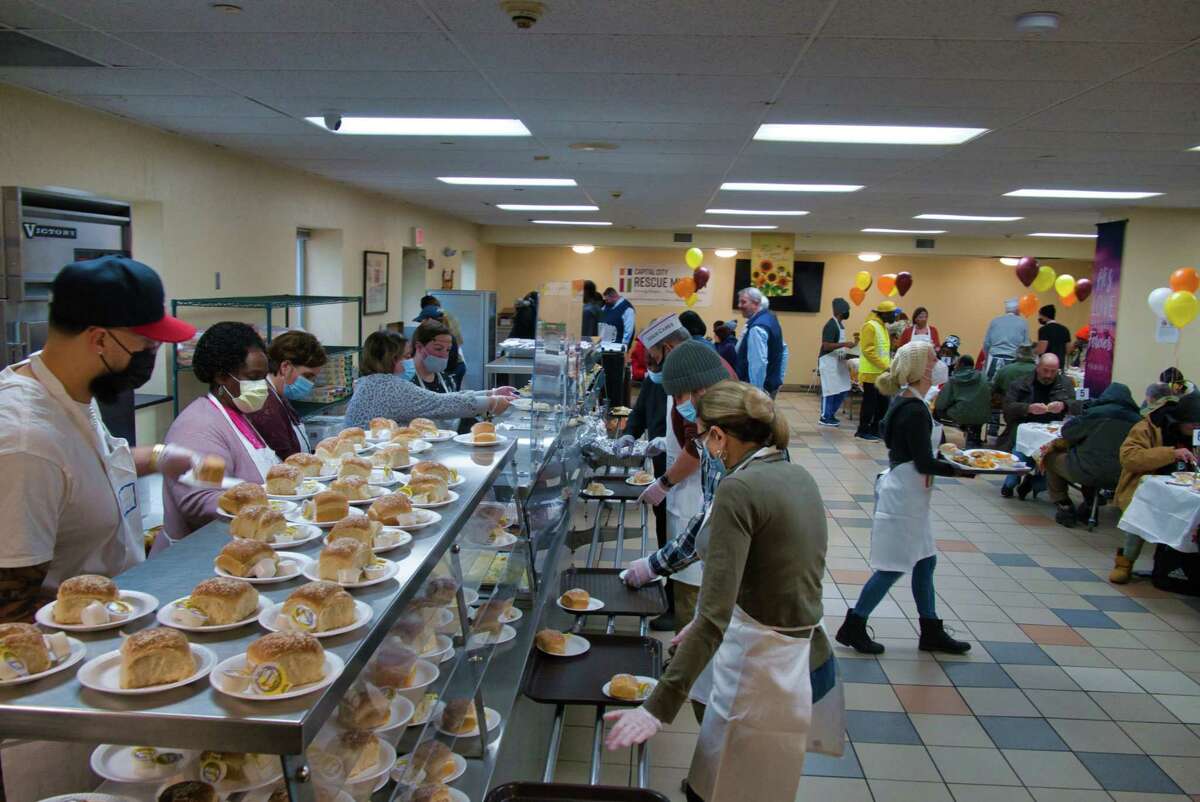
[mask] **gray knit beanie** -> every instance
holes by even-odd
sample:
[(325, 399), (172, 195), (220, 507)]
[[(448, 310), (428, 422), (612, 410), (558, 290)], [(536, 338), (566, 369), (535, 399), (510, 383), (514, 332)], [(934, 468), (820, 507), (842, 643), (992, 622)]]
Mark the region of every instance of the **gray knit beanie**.
[(677, 346), (668, 355), (662, 367), (663, 389), (672, 396), (711, 386), (720, 381), (731, 378), (724, 361), (712, 347), (696, 341), (688, 341)]

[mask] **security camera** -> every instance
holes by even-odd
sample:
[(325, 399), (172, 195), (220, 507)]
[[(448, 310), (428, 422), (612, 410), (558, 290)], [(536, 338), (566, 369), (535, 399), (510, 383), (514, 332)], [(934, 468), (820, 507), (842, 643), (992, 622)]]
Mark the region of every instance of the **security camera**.
[(327, 129), (333, 132), (337, 132), (341, 128), (342, 122), (342, 114), (334, 112), (324, 113), (323, 118), (324, 124)]
[(526, 30), (532, 28), (538, 21), (544, 13), (544, 6), (536, 0), (505, 0), (501, 4), (502, 9), (519, 29)]

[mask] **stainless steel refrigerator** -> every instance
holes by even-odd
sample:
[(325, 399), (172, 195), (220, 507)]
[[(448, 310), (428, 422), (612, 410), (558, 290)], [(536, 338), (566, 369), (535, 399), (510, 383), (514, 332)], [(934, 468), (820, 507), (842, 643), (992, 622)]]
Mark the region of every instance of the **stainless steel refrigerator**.
[(459, 344), (460, 352), (464, 354), (467, 371), (462, 383), (462, 390), (476, 390), (485, 389), (484, 378), (484, 365), (494, 359), (496, 350), (496, 293), (492, 291), (464, 290), (431, 290), (430, 294), (436, 298), (444, 311), (456, 319), (461, 329), (462, 337)]

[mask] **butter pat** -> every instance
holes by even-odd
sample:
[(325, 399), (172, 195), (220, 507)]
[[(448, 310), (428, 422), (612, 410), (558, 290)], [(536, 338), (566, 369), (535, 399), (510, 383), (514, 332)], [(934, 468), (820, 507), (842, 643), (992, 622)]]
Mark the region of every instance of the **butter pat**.
[(337, 576), (339, 584), (353, 584), (359, 582), (362, 574), (356, 569), (340, 569)]
[(375, 538), (375, 543), (376, 547), (388, 547), (393, 545), (399, 541), (399, 535), (397, 532), (384, 530), (380, 532)]
[(379, 578), (385, 575), (388, 569), (387, 563), (380, 561), (373, 561), (363, 568), (366, 579), (371, 580)]
[(299, 571), (299, 567), (295, 561), (285, 559), (278, 562), (278, 575), (284, 576), (294, 574)]
[(244, 693), (249, 689), (251, 682), (251, 676), (243, 671), (225, 670), (222, 671), (223, 683), (227, 689), (235, 693)]
[(207, 615), (201, 611), (190, 606), (187, 600), (178, 603), (173, 607), (171, 615), (174, 622), (183, 626), (192, 627), (202, 627), (207, 625), (209, 620)]
[(61, 662), (70, 656), (70, 644), (65, 633), (58, 632), (53, 634), (44, 636), (44, 640), (48, 649), (53, 655), (56, 662)]
[(0, 681), (7, 681), (19, 679), (23, 677), (29, 676), (29, 672), (24, 662), (19, 659), (15, 654), (7, 650), (0, 650)]
[(89, 626), (97, 626), (109, 623), (111, 619), (108, 610), (105, 605), (99, 602), (92, 602), (85, 607), (81, 613), (81, 620), (84, 625)]
[(270, 578), (275, 577), (277, 573), (275, 560), (270, 558), (264, 558), (257, 562), (251, 570), (251, 575), (257, 578)]

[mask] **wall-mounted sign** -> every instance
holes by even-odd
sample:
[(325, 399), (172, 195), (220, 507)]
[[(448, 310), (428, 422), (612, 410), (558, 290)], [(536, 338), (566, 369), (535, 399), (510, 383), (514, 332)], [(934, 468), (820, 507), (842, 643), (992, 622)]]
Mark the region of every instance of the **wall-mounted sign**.
[[(692, 275), (693, 270), (684, 264), (658, 267), (646, 266), (626, 266), (616, 268), (616, 290), (635, 305), (642, 303), (656, 305), (683, 305), (683, 301), (675, 293), (673, 287), (675, 280)], [(711, 284), (697, 292), (698, 299), (695, 306), (706, 307), (711, 305)]]
[(24, 232), (27, 239), (40, 238), (50, 238), (73, 239), (77, 238), (77, 228), (61, 226), (54, 226), (32, 223), (23, 223)]

